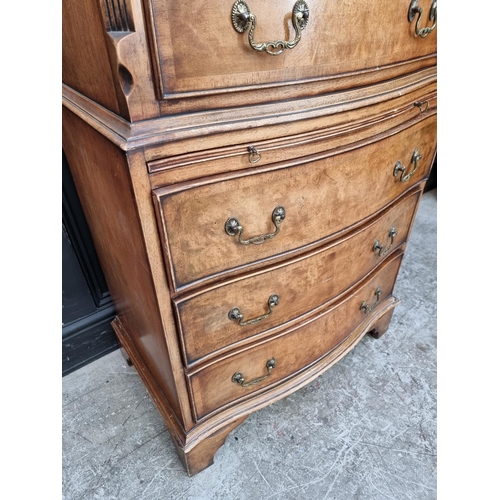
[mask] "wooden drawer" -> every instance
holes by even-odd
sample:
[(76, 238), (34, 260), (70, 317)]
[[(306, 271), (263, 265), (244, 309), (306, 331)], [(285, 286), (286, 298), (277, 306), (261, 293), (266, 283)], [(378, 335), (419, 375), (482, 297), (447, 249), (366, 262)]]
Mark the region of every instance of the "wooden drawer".
[[(302, 120), (295, 126), (298, 133), (291, 133), (295, 129), (288, 123), (283, 127), (275, 126), (269, 129), (251, 131), (251, 142), (235, 144), (219, 148), (208, 148), (206, 141), (199, 139), (187, 142), (183, 141), (167, 143), (158, 148), (151, 148), (148, 152), (154, 159), (148, 162), (148, 170), (151, 175), (151, 182), (154, 188), (198, 178), (204, 176), (213, 175), (283, 162), (323, 152), (372, 137), (420, 116), (423, 109), (427, 114), (435, 113), (437, 106), (437, 83), (434, 81), (424, 87), (366, 108), (364, 107), (346, 112), (337, 113), (313, 120)], [(241, 130), (234, 134), (234, 140), (241, 141), (246, 137)]]
[[(238, 93), (239, 103), (254, 104), (258, 102), (282, 99), (289, 93), (295, 97), (328, 91), (381, 81), (418, 69), (414, 62), (425, 65), (422, 59), (436, 52), (437, 29), (423, 39), (415, 34), (416, 17), (411, 23), (408, 18), (410, 0), (394, 0), (335, 2), (328, 0), (308, 0), (308, 21), (304, 29), (299, 31), (301, 38), (294, 48), (285, 50), (276, 56), (252, 49), (249, 42), (249, 29), (242, 34), (233, 27), (232, 17), (233, 1), (215, 0), (209, 4), (166, 0), (146, 0), (156, 73), (161, 98), (166, 100), (193, 99), (190, 104), (195, 106), (196, 99), (212, 98), (214, 108), (237, 104), (231, 94)], [(295, 0), (247, 0), (247, 6), (258, 21), (254, 34), (255, 44), (279, 40), (293, 40), (296, 32), (292, 22)], [(419, 6), (424, 10), (420, 26), (430, 25), (428, 18), (432, 0), (419, 0)], [(311, 88), (289, 90), (283, 86), (295, 86), (299, 82), (316, 84)], [(251, 90), (259, 90), (260, 96), (252, 96)]]
[[(200, 419), (217, 410), (234, 403), (256, 392), (280, 383), (294, 376), (332, 351), (348, 338), (366, 318), (367, 314), (361, 308), (363, 301), (370, 307), (376, 303), (376, 291), (380, 288), (379, 304), (391, 295), (403, 255), (398, 252), (367, 278), (349, 295), (322, 312), (285, 332), (212, 363), (188, 374), (195, 415)], [(234, 374), (241, 373), (245, 381), (249, 382), (266, 375), (266, 364), (272, 357), (276, 360), (276, 367), (270, 371), (271, 375), (257, 384), (244, 387), (232, 381)]]
[[(361, 279), (393, 251), (406, 241), (411, 223), (421, 194), (420, 190), (404, 197), (379, 216), (346, 237), (300, 257), (284, 265), (277, 265), (196, 293), (173, 300), (181, 335), (186, 364), (191, 364), (212, 353), (227, 350), (244, 340), (253, 341), (256, 334), (271, 335), (278, 329), (283, 329), (283, 325), (304, 315), (308, 315), (324, 303), (329, 302)], [(229, 318), (230, 311), (237, 305), (243, 315), (242, 323), (264, 315), (269, 311), (268, 298), (275, 294), (279, 295), (279, 304), (272, 308), (272, 314), (257, 323), (242, 326)], [(385, 248), (373, 250), (376, 240)], [(394, 237), (391, 232), (392, 227), (397, 233)]]
[[(436, 144), (436, 120), (435, 116), (392, 129), (383, 136), (378, 136), (324, 153), (255, 169), (250, 172), (239, 172), (209, 177), (158, 189), (153, 192), (171, 286), (174, 293), (205, 282), (219, 280), (225, 273), (237, 271), (250, 264), (260, 266), (276, 255), (283, 258), (292, 252), (312, 244), (319, 244), (355, 225), (382, 209), (413, 185), (427, 177), (435, 152)], [(243, 238), (272, 233), (275, 229), (271, 216), (278, 205), (286, 209), (286, 219), (279, 225), (280, 233), (259, 245), (241, 245), (236, 238), (226, 233), (226, 222), (234, 217), (244, 229)], [(416, 171), (408, 181), (401, 182), (401, 172), (393, 176), (398, 161), (409, 173), (415, 165), (410, 162), (417, 148), (421, 156)]]

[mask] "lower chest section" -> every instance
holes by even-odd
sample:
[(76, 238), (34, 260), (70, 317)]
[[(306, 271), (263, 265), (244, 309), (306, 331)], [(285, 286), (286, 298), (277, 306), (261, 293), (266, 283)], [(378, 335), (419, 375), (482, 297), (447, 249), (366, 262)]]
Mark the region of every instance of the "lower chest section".
[[(342, 127), (325, 128), (297, 136), (281, 137), (263, 145), (241, 144), (181, 157), (157, 159), (150, 165), (153, 204), (170, 288), (172, 313), (194, 422), (202, 422), (228, 412), (251, 408), (252, 402), (268, 401), (308, 381), (342, 356), (385, 314), (390, 314), (397, 301), (392, 294), (420, 198), (436, 152), (435, 94), (427, 90), (426, 105), (409, 103), (398, 112), (364, 120)], [(187, 178), (179, 182), (179, 170), (186, 168)]]

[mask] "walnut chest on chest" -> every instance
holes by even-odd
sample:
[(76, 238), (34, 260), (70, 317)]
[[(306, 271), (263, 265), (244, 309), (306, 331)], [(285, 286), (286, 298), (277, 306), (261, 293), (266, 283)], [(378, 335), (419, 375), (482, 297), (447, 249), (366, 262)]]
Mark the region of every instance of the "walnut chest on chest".
[(210, 465), (227, 435), (251, 413), (309, 383), (347, 353), (367, 332), (377, 338), (387, 330), (397, 300), (392, 293), (419, 201), (436, 152), (437, 76), (436, 66), (437, 0), (312, 0), (180, 2), (169, 0), (64, 0), (63, 5), (63, 145), (118, 314), (112, 326), (166, 422), (187, 472), (192, 475)]

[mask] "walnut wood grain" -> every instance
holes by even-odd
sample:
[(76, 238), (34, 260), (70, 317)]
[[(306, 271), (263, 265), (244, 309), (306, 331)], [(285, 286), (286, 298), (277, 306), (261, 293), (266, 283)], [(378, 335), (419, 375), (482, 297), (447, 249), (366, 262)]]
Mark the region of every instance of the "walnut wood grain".
[[(386, 0), (375, 7), (367, 0), (347, 5), (318, 0), (311, 9), (316, 10), (298, 47), (279, 57), (257, 54), (248, 47), (248, 40), (234, 30), (230, 18), (231, 5), (221, 3), (217, 8), (207, 8), (205, 4), (149, 1), (143, 6), (141, 0), (120, 0), (126, 8), (128, 22), (116, 23), (105, 0), (69, 0), (63, 4), (63, 82), (126, 119), (136, 123), (160, 116), (177, 115), (188, 112), (256, 105), (291, 98), (308, 98), (390, 80), (435, 66), (437, 32), (424, 39), (416, 37), (407, 18), (407, 5)], [(292, 0), (269, 4), (259, 0), (254, 0), (253, 7), (262, 12), (258, 30), (261, 35), (278, 29), (289, 32)], [(193, 10), (203, 9), (194, 30), (186, 27), (193, 22)], [(389, 23), (391, 30), (376, 28), (377, 23)], [(220, 58), (220, 47), (224, 47), (225, 56)], [(424, 9), (430, 0), (422, 0)], [(368, 23), (359, 31), (360, 23)]]
[(151, 267), (148, 256), (129, 172), (129, 166), (125, 154), (96, 131), (63, 107), (63, 145), (80, 199), (117, 313), (141, 355), (177, 416), (182, 422), (182, 413), (178, 394), (179, 386), (175, 381), (170, 357), (165, 344), (164, 328), (158, 307)]
[[(401, 260), (400, 254), (386, 261), (350, 295), (313, 318), (271, 338), (254, 344), (237, 353), (225, 356), (221, 359), (199, 368), (193, 373), (188, 372), (194, 409), (197, 418), (201, 419), (209, 414), (235, 402), (249, 397), (255, 392), (264, 390), (269, 386), (273, 386), (290, 377), (330, 352), (349, 336), (365, 318), (365, 314), (360, 310), (360, 304), (364, 301), (370, 303), (374, 300), (373, 295), (377, 285), (382, 289), (381, 302), (391, 295)], [(258, 384), (247, 387), (243, 387), (232, 381), (233, 374), (240, 371), (248, 382), (266, 375), (266, 362), (271, 358), (275, 358), (277, 365), (270, 376)]]
[[(254, 341), (263, 336), (275, 335), (277, 331), (298, 318), (315, 314), (318, 307), (329, 301), (358, 281), (382, 261), (382, 257), (373, 252), (374, 241), (379, 239), (385, 244), (390, 228), (395, 226), (397, 230), (392, 252), (406, 241), (410, 224), (421, 194), (420, 190), (400, 200), (383, 214), (354, 233), (321, 248), (280, 265), (270, 267), (247, 276), (243, 275), (188, 296), (182, 296), (174, 300), (182, 343), (187, 364), (192, 364), (211, 354), (218, 355), (228, 349), (238, 347), (242, 341)], [(268, 318), (257, 324), (243, 327), (228, 318), (228, 313), (233, 307), (239, 306), (247, 319), (261, 315), (267, 311), (267, 298), (274, 293), (279, 294), (280, 301)]]
[[(189, 97), (211, 93), (219, 93), (219, 103), (225, 102), (221, 91), (246, 89), (250, 86), (264, 86), (278, 83), (331, 78), (339, 74), (372, 68), (372, 83), (378, 81), (378, 67), (419, 58), (436, 52), (437, 31), (423, 40), (415, 37), (408, 19), (408, 3), (384, 0), (374, 3), (368, 0), (353, 2), (332, 2), (328, 0), (316, 0), (309, 5), (310, 15), (307, 27), (302, 34), (302, 39), (296, 47), (276, 57), (253, 51), (248, 44), (247, 35), (235, 31), (230, 19), (231, 4), (217, 0), (209, 8), (203, 3), (175, 3), (171, 0), (146, 0), (150, 17), (149, 22), (156, 59), (157, 72), (162, 98)], [(263, 41), (291, 37), (291, 14), (295, 0), (281, 0), (277, 2), (254, 0), (248, 4), (259, 20), (256, 35)], [(422, 0), (421, 6), (428, 9), (431, 0)], [(196, 18), (196, 30), (191, 28)], [(222, 58), (219, 47), (224, 47)]]
[[(143, 10), (141, 4), (136, 0), (112, 0), (123, 5), (120, 11), (126, 22), (108, 30), (106, 34), (109, 62), (113, 74), (115, 85), (115, 91), (120, 103), (120, 115), (131, 122), (154, 118), (160, 115), (159, 105), (155, 98), (155, 91), (153, 81), (153, 69), (150, 62), (147, 40), (147, 34), (144, 30)], [(109, 8), (103, 4), (111, 3), (111, 0), (101, 0), (101, 12), (104, 18), (108, 17)]]
[(135, 195), (135, 201), (141, 225), (144, 244), (146, 249), (158, 308), (163, 328), (165, 347), (168, 353), (172, 374), (179, 398), (179, 404), (184, 428), (189, 431), (194, 425), (188, 399), (187, 389), (177, 335), (170, 298), (167, 278), (162, 256), (162, 247), (157, 228), (151, 196), (148, 174), (144, 166), (144, 157), (141, 151), (132, 151), (127, 154), (131, 185)]
[[(116, 320), (113, 325), (151, 396), (163, 417), (171, 433), (178, 454), (187, 471), (190, 465), (186, 461), (185, 455), (189, 455), (191, 450), (198, 449), (198, 454), (202, 456), (198, 464), (203, 463), (209, 466), (218, 448), (217, 444), (212, 447), (203, 447), (203, 442), (222, 429), (221, 434), (227, 436), (224, 430), (229, 427), (229, 432), (236, 427), (236, 420), (241, 419), (240, 423), (251, 413), (257, 411), (270, 404), (289, 395), (309, 383), (327, 370), (346, 355), (363, 337), (366, 333), (373, 330), (373, 326), (380, 322), (384, 323), (386, 316), (392, 316), (392, 312), (399, 301), (392, 296), (380, 303), (376, 310), (370, 315), (334, 350), (292, 378), (273, 388), (256, 395), (251, 399), (242, 401), (237, 405), (220, 411), (209, 418), (199, 422), (191, 431), (184, 433), (179, 425), (163, 394), (154, 380), (148, 367), (137, 352), (133, 343), (126, 340), (128, 336), (120, 322)], [(191, 469), (190, 475), (195, 474), (194, 469)]]
[[(409, 1), (349, 1), (309, 0), (310, 21), (298, 46), (274, 58), (249, 48), (248, 37), (233, 30), (230, 13), (233, 2), (189, 3), (167, 0), (65, 0), (63, 8), (63, 144), (118, 315), (112, 326), (163, 417), (189, 476), (207, 468), (230, 432), (251, 413), (298, 390), (337, 362), (368, 333), (377, 338), (386, 332), (397, 300), (392, 292), (425, 182), (436, 152), (437, 74), (437, 29), (424, 39), (415, 35), (415, 21), (408, 22)], [(293, 0), (246, 0), (259, 22), (255, 35), (257, 42), (290, 38)], [(247, 237), (273, 232), (271, 213), (278, 204), (287, 208), (281, 232), (261, 245), (242, 246), (224, 232), (227, 218), (238, 217)], [(247, 319), (265, 314), (268, 296), (278, 292), (281, 303), (259, 324), (241, 327), (227, 317), (231, 307), (239, 306)], [(396, 160), (411, 171), (410, 158), (417, 147), (422, 156), (416, 174), (403, 184), (393, 173)], [(376, 238), (387, 246), (390, 227), (398, 229), (391, 252), (381, 257), (372, 252)], [(240, 371), (247, 382), (262, 378), (259, 383), (243, 387), (231, 380)], [(256, 147), (261, 155), (257, 164), (249, 163), (248, 146)], [(273, 356), (277, 364), (266, 379), (266, 361)], [(425, 13), (433, 0), (418, 0)], [(377, 285), (383, 291), (372, 309)], [(366, 301), (366, 314), (359, 306)]]
[(312, 381), (331, 367), (349, 353), (380, 318), (391, 312), (401, 302), (393, 296), (381, 302), (379, 306), (369, 315), (365, 319), (339, 346), (322, 358), (299, 373), (275, 387), (259, 393), (254, 393), (251, 398), (241, 401), (237, 404), (224, 409), (199, 422), (188, 435), (186, 448), (194, 447), (215, 429), (220, 428), (237, 417), (257, 411), (270, 404), (291, 394)]
[[(408, 128), (370, 144), (359, 144), (358, 148), (344, 153), (341, 149), (325, 153), (321, 159), (308, 158), (296, 160), (299, 165), (289, 167), (285, 164), (255, 169), (244, 177), (240, 173), (221, 177), (215, 176), (190, 183), (185, 183), (154, 190), (159, 224), (164, 235), (165, 255), (173, 290), (179, 291), (217, 277), (232, 269), (298, 248), (336, 233), (362, 220), (374, 212), (381, 209), (411, 186), (425, 178), (432, 163), (435, 151), (436, 121), (433, 116)], [(287, 213), (280, 232), (275, 238), (260, 245), (243, 246), (225, 233), (224, 224), (229, 217), (236, 217), (244, 227), (246, 235), (259, 235), (272, 231), (271, 215), (275, 206), (285, 206)], [(416, 173), (408, 183), (403, 183), (393, 176), (394, 165), (399, 160), (409, 165), (414, 148), (419, 148), (423, 158)]]
[[(258, 141), (255, 133), (251, 142), (241, 145), (241, 135), (235, 138), (239, 143), (228, 147), (212, 149), (169, 156), (148, 162), (148, 169), (152, 174), (151, 179), (152, 187), (158, 187), (204, 176), (233, 171), (242, 170), (288, 160), (344, 146), (350, 143), (367, 139), (415, 118), (427, 116), (436, 110), (436, 84), (432, 84), (428, 88), (370, 107), (370, 112), (357, 110), (338, 114), (323, 120), (300, 125), (309, 127), (307, 132), (292, 134), (289, 126), (286, 134), (278, 127), (270, 127), (266, 130), (268, 138), (264, 141)], [(192, 150), (192, 144), (182, 140), (181, 144), (169, 144), (169, 153), (182, 146), (188, 151)], [(254, 164), (250, 164), (249, 147), (255, 147), (261, 158)], [(415, 104), (416, 101), (425, 103), (426, 108), (423, 113)], [(319, 128), (322, 123), (325, 127)]]
[(429, 68), (381, 83), (368, 86), (354, 87), (343, 92), (253, 106), (240, 107), (236, 116), (233, 110), (212, 110), (200, 113), (182, 114), (134, 123), (130, 123), (111, 112), (67, 86), (63, 84), (63, 105), (92, 126), (123, 150), (130, 150), (142, 147), (158, 145), (159, 151), (152, 150), (152, 154), (147, 155), (148, 160), (168, 155), (173, 142), (191, 138), (190, 146), (184, 150), (201, 150), (219, 146), (266, 138), (266, 127), (281, 125), (282, 131), (277, 135), (282, 136), (314, 129), (315, 125), (300, 124), (305, 121), (357, 109), (368, 110), (367, 106), (375, 105), (426, 87), (436, 82), (437, 75), (435, 64)]
[(156, 99), (153, 81), (153, 70), (150, 63), (147, 39), (140, 0), (68, 0), (63, 3), (63, 82), (113, 112), (129, 121), (137, 121), (159, 116), (160, 112)]
[(101, 13), (97, 2), (90, 0), (65, 0), (62, 4), (62, 81), (75, 90), (80, 92), (101, 105), (113, 112), (119, 114), (120, 110), (118, 99), (114, 90), (113, 74), (109, 65), (106, 44), (106, 37), (101, 25)]
[(162, 116), (195, 111), (206, 111), (217, 109), (222, 106), (226, 109), (237, 107), (253, 107), (271, 103), (278, 103), (283, 97), (297, 99), (309, 99), (319, 96), (340, 95), (344, 92), (360, 86), (369, 86), (376, 82), (388, 82), (425, 70), (432, 70), (436, 64), (436, 53), (413, 60), (363, 70), (344, 73), (318, 79), (285, 82), (274, 84), (225, 89), (222, 94), (217, 92), (197, 93), (190, 97), (188, 93), (168, 95), (166, 100), (160, 102), (160, 112)]

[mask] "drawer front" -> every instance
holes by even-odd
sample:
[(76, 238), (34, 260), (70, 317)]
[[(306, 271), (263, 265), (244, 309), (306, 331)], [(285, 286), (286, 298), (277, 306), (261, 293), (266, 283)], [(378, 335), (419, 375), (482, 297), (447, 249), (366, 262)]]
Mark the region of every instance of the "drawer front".
[[(314, 120), (301, 120), (297, 133), (293, 133), (289, 122), (284, 128), (274, 126), (271, 131), (266, 128), (251, 131), (251, 142), (216, 148), (206, 149), (205, 143), (199, 139), (186, 143), (181, 141), (163, 144), (156, 150), (152, 149), (147, 153), (158, 158), (148, 162), (148, 168), (154, 188), (206, 176), (264, 166), (322, 152), (347, 145), (355, 141), (361, 141), (419, 117), (422, 110), (428, 113), (435, 112), (437, 108), (437, 84), (435, 81), (423, 88), (373, 105), (331, 115)], [(236, 141), (240, 141), (245, 137), (241, 130), (233, 134)], [(420, 109), (415, 103), (420, 103)]]
[[(376, 309), (377, 305), (391, 295), (403, 255), (399, 254), (386, 261), (374, 274), (369, 277), (351, 294), (340, 302), (311, 320), (303, 323), (283, 334), (214, 363), (187, 377), (190, 382), (194, 410), (198, 419), (263, 389), (284, 381), (320, 359), (338, 346)], [(234, 381), (233, 377), (239, 373), (244, 379), (244, 383), (253, 382), (268, 374), (267, 364), (270, 359), (275, 359), (276, 367), (269, 370), (270, 375), (259, 382), (245, 387)], [(363, 303), (373, 310), (366, 313), (361, 308)], [(380, 291), (377, 303), (376, 294), (378, 288)]]
[[(287, 264), (275, 266), (246, 277), (242, 277), (203, 292), (174, 300), (187, 365), (203, 357), (247, 339), (261, 333), (270, 334), (278, 327), (315, 309), (334, 298), (364, 277), (388, 255), (406, 241), (411, 223), (421, 194), (420, 190), (399, 201), (387, 211), (344, 239), (335, 242)], [(241, 320), (230, 319), (230, 313), (237, 306), (243, 316)], [(277, 305), (269, 305), (269, 298), (277, 294), (280, 298)]]
[[(153, 190), (172, 288), (176, 292), (208, 280), (220, 279), (224, 273), (238, 270), (249, 264), (261, 265), (270, 257), (285, 254), (313, 243), (318, 243), (356, 224), (380, 210), (413, 185), (426, 177), (432, 162), (436, 145), (436, 119), (435, 115), (406, 128), (393, 130), (391, 135), (374, 142), (359, 144), (326, 152), (318, 157), (300, 158), (293, 166), (279, 165), (256, 169), (246, 175), (242, 173), (223, 175)], [(242, 240), (280, 232), (260, 244), (241, 244), (236, 236), (229, 235), (235, 226), (227, 228), (228, 219), (236, 220), (243, 229)], [(278, 225), (279, 217), (274, 217), (276, 206), (285, 208), (285, 219)], [(421, 158), (411, 163), (416, 148)], [(400, 170), (395, 172), (396, 164)]]
[[(307, 0), (309, 14), (305, 28), (295, 31), (293, 23), (296, 0), (248, 0), (236, 8), (245, 15), (253, 14), (258, 23), (253, 33), (254, 44), (258, 45), (273, 41), (292, 41), (300, 33), (300, 41), (292, 48), (287, 48), (275, 56), (252, 48), (249, 40), (250, 28), (242, 33), (236, 30), (232, 20), (233, 1), (215, 0), (208, 4), (204, 2), (181, 2), (170, 0), (146, 0), (157, 71), (158, 84), (163, 99), (215, 96), (219, 96), (219, 107), (224, 98), (221, 94), (244, 90), (269, 88), (295, 84), (299, 81), (316, 81), (321, 83), (324, 90), (325, 81), (334, 81), (358, 71), (364, 85), (383, 79), (383, 69), (410, 60), (415, 60), (436, 52), (437, 29), (422, 39), (415, 31), (417, 16), (410, 22), (408, 17), (411, 0), (357, 0), (351, 1)], [(419, 0), (418, 5), (424, 11), (419, 26), (430, 26), (429, 16), (432, 0)], [(277, 88), (275, 94), (283, 98), (283, 88)], [(274, 100), (272, 94), (266, 94), (267, 100)], [(299, 11), (304, 8), (298, 4), (298, 15), (304, 17)], [(348, 86), (355, 86), (351, 80)], [(235, 23), (240, 16), (238, 12)]]

